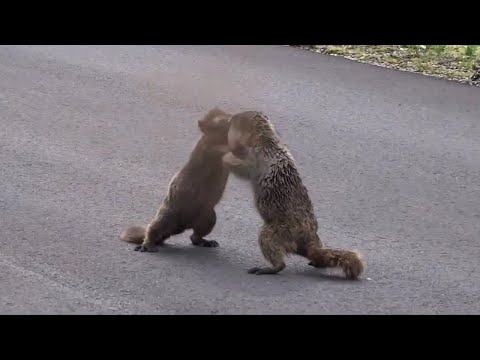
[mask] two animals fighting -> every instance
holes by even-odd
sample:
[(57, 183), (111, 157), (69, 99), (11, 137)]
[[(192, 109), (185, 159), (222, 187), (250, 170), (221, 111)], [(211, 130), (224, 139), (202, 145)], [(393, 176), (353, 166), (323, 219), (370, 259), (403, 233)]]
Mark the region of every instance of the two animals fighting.
[(364, 264), (359, 252), (325, 247), (318, 235), (318, 224), (312, 203), (307, 190), (302, 181), (294, 160), (287, 147), (283, 145), (271, 121), (262, 112), (250, 111), (233, 114), (226, 113), (218, 108), (213, 108), (197, 123), (202, 134), (184, 167), (172, 178), (166, 195), (154, 218), (148, 226), (130, 226), (121, 233), (121, 239), (137, 244), (135, 250), (142, 252), (153, 252), (170, 237), (182, 233), (187, 230), (194, 230), (190, 238), (193, 245), (204, 247), (219, 247), (218, 241), (204, 239), (212, 232), (217, 220), (215, 207), (221, 200), (230, 173), (252, 184), (256, 208), (263, 221), (258, 238), (258, 242), (263, 256), (269, 262), (267, 266), (250, 268), (247, 273), (259, 275), (280, 273), (286, 266), (285, 259), (287, 255), (296, 254), (309, 260), (309, 265), (318, 268), (341, 268), (346, 278), (357, 279), (364, 270)]

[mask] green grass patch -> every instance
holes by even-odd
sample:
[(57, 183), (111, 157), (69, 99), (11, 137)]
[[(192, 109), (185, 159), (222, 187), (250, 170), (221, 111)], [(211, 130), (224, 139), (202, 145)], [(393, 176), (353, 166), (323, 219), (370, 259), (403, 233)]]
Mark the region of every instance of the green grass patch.
[(311, 47), (321, 52), (329, 54), (343, 56), (352, 59), (370, 63), (380, 64), (399, 69), (423, 73), (456, 80), (467, 81), (478, 81), (480, 76), (479, 70), (480, 66), (480, 45), (312, 45)]

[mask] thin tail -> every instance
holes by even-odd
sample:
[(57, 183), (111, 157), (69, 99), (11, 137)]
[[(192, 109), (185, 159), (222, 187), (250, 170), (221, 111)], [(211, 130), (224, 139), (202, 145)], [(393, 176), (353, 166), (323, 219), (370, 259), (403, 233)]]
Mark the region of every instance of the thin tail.
[(146, 228), (143, 226), (131, 226), (123, 230), (120, 236), (121, 240), (132, 243), (138, 244), (142, 244), (145, 236), (146, 234)]
[(353, 280), (358, 278), (364, 269), (364, 263), (361, 255), (357, 251), (338, 250), (327, 248), (323, 248), (319, 246), (313, 246), (308, 250), (307, 258), (311, 260), (310, 265), (319, 268), (326, 268), (341, 267), (346, 277)]

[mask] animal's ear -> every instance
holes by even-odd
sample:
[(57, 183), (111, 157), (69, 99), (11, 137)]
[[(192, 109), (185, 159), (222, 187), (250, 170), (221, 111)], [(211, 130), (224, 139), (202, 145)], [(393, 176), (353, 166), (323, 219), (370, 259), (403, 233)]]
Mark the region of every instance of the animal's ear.
[(204, 121), (200, 120), (198, 120), (198, 126), (201, 132), (205, 133), (207, 131), (207, 127)]
[(214, 121), (211, 119), (203, 118), (205, 119), (198, 120), (198, 126), (200, 130), (204, 133), (205, 133), (215, 128), (216, 124), (212, 122)]
[(210, 114), (206, 116), (202, 119), (198, 121), (198, 126), (200, 130), (204, 133), (211, 131), (224, 129), (226, 124), (228, 127), (230, 124), (230, 120), (231, 116), (223, 112), (217, 114)]

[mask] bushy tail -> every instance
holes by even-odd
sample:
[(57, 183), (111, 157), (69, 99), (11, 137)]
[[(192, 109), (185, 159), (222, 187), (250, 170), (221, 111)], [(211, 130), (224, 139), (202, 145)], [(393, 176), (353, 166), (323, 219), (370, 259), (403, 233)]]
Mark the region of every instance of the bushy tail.
[(354, 251), (330, 249), (331, 248), (323, 248), (319, 246), (313, 246), (308, 250), (307, 258), (312, 261), (308, 264), (318, 268), (329, 268), (338, 267), (342, 268), (345, 275), (348, 279), (357, 279), (364, 269), (364, 263), (362, 257), (358, 252)]
[(146, 228), (143, 226), (130, 226), (122, 231), (120, 238), (124, 241), (125, 241), (137, 244), (142, 244), (145, 236), (146, 234)]

